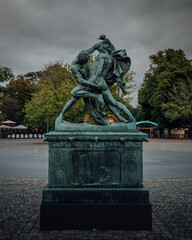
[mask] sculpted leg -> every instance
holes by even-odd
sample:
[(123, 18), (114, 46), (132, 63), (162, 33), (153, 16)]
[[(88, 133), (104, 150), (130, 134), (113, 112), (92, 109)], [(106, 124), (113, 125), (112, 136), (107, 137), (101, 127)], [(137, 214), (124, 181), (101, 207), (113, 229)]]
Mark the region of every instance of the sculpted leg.
[[(135, 121), (134, 117), (132, 115), (129, 110), (125, 107), (125, 105), (121, 103), (116, 101), (113, 97), (110, 91), (108, 90), (106, 91), (105, 92), (104, 90), (103, 95), (104, 98), (105, 104), (106, 102), (109, 107), (111, 104), (112, 108), (113, 109), (110, 109), (114, 114), (117, 118), (120, 116), (121, 120), (120, 121), (124, 120), (122, 118), (115, 109), (115, 110), (114, 112), (114, 108), (117, 108), (122, 111), (124, 112), (124, 113), (130, 121)], [(116, 114), (118, 114), (119, 116), (117, 117)]]
[(115, 115), (119, 122), (127, 122), (127, 120), (122, 117), (118, 112), (115, 107), (114, 107), (110, 105), (107, 106), (111, 112)]
[(62, 122), (64, 114), (70, 110), (71, 108), (80, 98), (76, 98), (74, 97), (69, 101), (67, 102), (59, 116), (56, 120), (58, 122)]
[(130, 112), (125, 106), (125, 105), (119, 102), (115, 101), (115, 106), (119, 109), (124, 112), (124, 113), (130, 120), (134, 122), (135, 120), (135, 119)]
[(101, 104), (103, 108), (104, 105), (104, 101), (102, 95), (103, 94), (97, 94), (96, 92), (96, 94), (89, 92), (85, 90), (80, 90), (82, 91), (78, 91), (76, 94), (76, 96), (81, 97), (87, 98), (91, 97), (97, 99)]

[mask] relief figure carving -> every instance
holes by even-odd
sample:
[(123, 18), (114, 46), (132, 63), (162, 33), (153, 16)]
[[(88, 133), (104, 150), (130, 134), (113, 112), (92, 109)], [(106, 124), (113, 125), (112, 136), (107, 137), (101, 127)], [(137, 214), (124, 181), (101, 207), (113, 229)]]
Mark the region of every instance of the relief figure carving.
[(99, 183), (103, 184), (106, 183), (112, 183), (112, 177), (110, 169), (106, 167), (102, 166), (100, 168), (100, 174)]
[(130, 184), (128, 185), (133, 185), (133, 186), (137, 185), (138, 179), (137, 169), (136, 154), (134, 153), (130, 153), (126, 156), (125, 161), (125, 175), (126, 183)]
[(56, 173), (56, 181), (57, 183), (62, 185), (65, 184), (66, 184), (66, 172), (64, 168), (61, 168), (57, 170)]
[(95, 151), (94, 153), (85, 151), (81, 151), (79, 152), (73, 152), (72, 155), (72, 162), (73, 166), (72, 179), (73, 177), (72, 184), (75, 185), (88, 186), (99, 185), (112, 184), (116, 184), (120, 182), (120, 157), (119, 153), (115, 152), (109, 152)]
[(91, 179), (91, 173), (88, 159), (87, 155), (81, 155), (80, 158), (79, 168), (78, 181), (79, 184), (85, 184), (90, 183)]

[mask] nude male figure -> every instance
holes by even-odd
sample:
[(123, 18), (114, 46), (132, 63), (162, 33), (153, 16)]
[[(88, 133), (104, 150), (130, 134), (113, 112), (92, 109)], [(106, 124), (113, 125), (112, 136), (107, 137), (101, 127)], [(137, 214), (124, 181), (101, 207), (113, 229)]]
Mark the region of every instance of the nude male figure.
[[(91, 76), (88, 82), (96, 84), (101, 89), (100, 91), (103, 97), (105, 103), (110, 110), (117, 118), (120, 122), (131, 122), (135, 121), (134, 117), (132, 115), (129, 110), (125, 107), (125, 105), (115, 100), (112, 95), (109, 89), (108, 85), (106, 81), (107, 76), (113, 67), (114, 62), (110, 54), (111, 48), (109, 44), (100, 44), (98, 50), (100, 53), (98, 57), (93, 64)], [(77, 96), (85, 96), (83, 97), (89, 96), (89, 92), (86, 92), (88, 91), (81, 89), (83, 90), (78, 91)], [(127, 119), (125, 119), (117, 112), (116, 107), (120, 110), (126, 115)]]
[[(88, 80), (90, 76), (89, 64), (88, 60), (90, 59), (90, 54), (95, 51), (96, 48), (98, 48), (98, 44), (95, 44), (94, 46), (87, 50), (85, 50), (81, 51), (72, 63), (71, 66), (71, 70), (74, 76), (78, 83), (78, 85), (71, 91), (72, 99), (67, 102), (64, 107), (62, 111), (56, 121), (58, 122), (62, 122), (64, 114), (69, 111), (74, 104), (82, 97), (88, 98), (94, 98), (100, 101), (103, 106), (104, 104), (103, 98), (101, 94), (99, 94), (99, 86), (96, 84), (88, 81)], [(79, 93), (84, 90), (85, 92), (86, 90), (86, 94), (85, 96)]]
[[(111, 71), (114, 63), (113, 59), (110, 54), (114, 49), (113, 45), (106, 38), (103, 42), (96, 44), (91, 48), (85, 51), (81, 51), (74, 61), (72, 62), (71, 66), (71, 70), (74, 76), (79, 84), (73, 89), (71, 93), (73, 97), (70, 101), (67, 102), (59, 116), (56, 121), (58, 122), (62, 122), (63, 117), (66, 112), (70, 110), (70, 109), (81, 97), (85, 98), (94, 98), (100, 101), (102, 105), (106, 104), (109, 109), (117, 118), (121, 122), (131, 122), (135, 120), (127, 108), (121, 103), (116, 101), (113, 97), (111, 93), (105, 80)], [(88, 62), (90, 55), (88, 55), (97, 49), (100, 53), (98, 57), (93, 64), (91, 76), (89, 74), (89, 66)], [(116, 108), (123, 111), (128, 119), (124, 119), (118, 112)], [(123, 84), (121, 86), (123, 93), (125, 90)]]

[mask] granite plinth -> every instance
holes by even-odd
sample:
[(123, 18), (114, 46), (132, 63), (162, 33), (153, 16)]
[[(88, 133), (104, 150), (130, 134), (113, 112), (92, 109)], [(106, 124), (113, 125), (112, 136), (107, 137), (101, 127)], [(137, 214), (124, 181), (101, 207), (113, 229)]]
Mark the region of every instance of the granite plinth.
[(104, 126), (98, 126), (90, 125), (87, 127), (79, 126), (72, 124), (63, 124), (60, 131), (51, 132), (45, 135), (45, 140), (49, 142), (49, 165), (48, 184), (43, 191), (43, 198), (41, 206), (41, 230), (64, 229), (143, 229), (151, 229), (151, 205), (149, 202), (149, 192), (143, 185), (142, 141), (147, 141), (147, 135), (137, 131), (135, 123)]
[(52, 203), (53, 204), (41, 204), (41, 211), (40, 226), (41, 230), (70, 230), (74, 229), (79, 230), (90, 230), (94, 229), (101, 230), (152, 230), (152, 215), (151, 204), (137, 204), (115, 203), (75, 203), (56, 204)]
[(142, 152), (142, 142), (147, 139), (147, 135), (137, 131), (133, 128), (129, 130), (125, 131), (123, 126), (119, 132), (119, 126), (117, 126), (117, 130), (113, 125), (114, 132), (108, 132), (104, 126), (96, 126), (96, 129), (103, 129), (103, 131), (94, 132), (86, 131), (87, 132), (75, 131), (51, 132), (45, 135), (45, 140), (49, 142), (49, 164), (48, 187), (52, 188), (75, 187), (126, 187), (139, 188), (143, 187), (143, 175)]
[(141, 188), (50, 188), (46, 187), (43, 191), (43, 196), (42, 203), (149, 203), (149, 191), (145, 187)]

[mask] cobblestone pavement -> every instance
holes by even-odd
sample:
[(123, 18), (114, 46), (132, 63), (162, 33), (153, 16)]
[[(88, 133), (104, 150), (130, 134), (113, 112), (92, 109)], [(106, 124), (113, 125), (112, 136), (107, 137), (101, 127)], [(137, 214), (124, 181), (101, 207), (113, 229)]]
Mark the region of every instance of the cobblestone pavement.
[(0, 240), (10, 239), (29, 240), (43, 239), (74, 240), (123, 240), (127, 239), (134, 240), (147, 240), (154, 239), (159, 240), (164, 239), (179, 240), (177, 239), (188, 240), (192, 240), (192, 179), (160, 180), (145, 180), (144, 183), (150, 192), (150, 198), (153, 208), (153, 231), (114, 231), (110, 230), (102, 231), (97, 230), (87, 231), (72, 230), (68, 231), (40, 231), (39, 228), (40, 213), (39, 209), (41, 204), (42, 190), (46, 184), (46, 180), (40, 179), (3, 178), (0, 178)]

